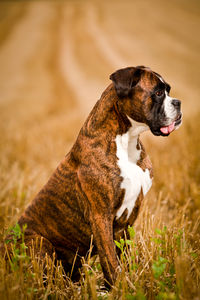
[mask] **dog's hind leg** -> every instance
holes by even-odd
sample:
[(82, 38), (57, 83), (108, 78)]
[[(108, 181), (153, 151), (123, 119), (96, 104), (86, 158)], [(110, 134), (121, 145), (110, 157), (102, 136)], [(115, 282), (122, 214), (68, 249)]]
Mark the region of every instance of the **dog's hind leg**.
[(44, 237), (36, 234), (31, 234), (33, 235), (25, 235), (24, 243), (28, 249), (28, 251), (31, 255), (31, 251), (34, 256), (37, 256), (41, 258), (41, 259), (45, 257), (47, 253), (50, 257), (52, 257), (54, 252), (55, 252), (55, 249), (51, 242)]
[[(21, 238), (14, 242), (13, 236), (11, 235), (7, 236), (4, 243), (2, 243), (0, 248), (2, 256), (7, 260), (13, 256), (14, 255), (14, 251), (15, 249), (19, 249), (20, 253), (25, 250), (26, 255), (31, 257), (31, 258), (35, 257), (43, 259), (45, 258), (46, 254), (52, 258), (55, 251), (55, 249), (51, 243), (50, 241), (40, 235), (33, 233), (27, 233), (29, 234), (25, 234), (23, 239)], [(5, 242), (9, 240), (9, 243)]]

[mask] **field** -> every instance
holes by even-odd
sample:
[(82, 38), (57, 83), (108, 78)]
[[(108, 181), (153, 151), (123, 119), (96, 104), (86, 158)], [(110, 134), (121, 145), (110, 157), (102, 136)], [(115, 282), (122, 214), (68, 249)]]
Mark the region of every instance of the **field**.
[[(63, 272), (61, 265), (54, 266), (53, 262), (47, 257), (45, 261), (40, 261), (34, 254), (34, 246), (30, 255), (23, 250), (19, 255), (13, 244), (14, 256), (8, 265), (0, 256), (0, 299), (125, 299), (129, 300), (160, 299), (200, 300), (200, 126), (199, 75), (200, 65), (199, 56), (200, 42), (197, 36), (200, 25), (200, 6), (198, 1), (144, 1), (77, 1), (8, 1), (0, 2), (0, 152), (0, 241), (4, 238), (8, 229), (15, 225), (21, 213), (47, 180), (58, 164), (71, 147), (87, 115), (109, 82), (109, 75), (116, 69), (131, 65), (146, 65), (161, 74), (172, 86), (172, 95), (182, 100), (183, 124), (180, 129), (173, 133), (167, 138), (155, 137), (150, 133), (145, 133), (141, 138), (151, 158), (154, 169), (154, 182), (151, 190), (146, 197), (138, 219), (130, 231), (132, 239), (118, 241), (117, 245), (121, 250), (120, 260), (122, 271), (114, 288), (109, 292), (102, 289), (103, 277), (98, 259), (88, 257), (83, 260), (82, 276), (80, 282), (74, 283)], [(42, 274), (42, 265), (46, 265), (46, 275)], [(16, 235), (21, 234), (18, 228), (14, 226)]]

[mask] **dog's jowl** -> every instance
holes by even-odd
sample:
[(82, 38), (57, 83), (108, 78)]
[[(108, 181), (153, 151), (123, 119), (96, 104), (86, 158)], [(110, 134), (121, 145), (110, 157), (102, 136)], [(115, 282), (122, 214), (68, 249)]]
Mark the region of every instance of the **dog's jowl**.
[(141, 66), (121, 69), (109, 76), (112, 82), (103, 93), (99, 101), (97, 102), (83, 126), (73, 147), (63, 160), (45, 185), (19, 219), (20, 226), (27, 224), (25, 235), (25, 245), (31, 245), (32, 239), (43, 237), (43, 247), (40, 252), (41, 257), (46, 254), (52, 255), (54, 251), (57, 258), (61, 260), (66, 272), (70, 272), (74, 259), (77, 253), (76, 263), (73, 273), (76, 279), (76, 272), (81, 265), (81, 257), (86, 255), (90, 246), (91, 236), (93, 234), (94, 246), (92, 254), (99, 254), (101, 264), (105, 278), (109, 283), (113, 285), (119, 271), (117, 257), (114, 240), (121, 238), (128, 226), (133, 224), (137, 217), (140, 206), (144, 196), (151, 187), (153, 175), (151, 162), (140, 140), (140, 134), (149, 129), (156, 136), (167, 136), (181, 125), (180, 101), (169, 96), (170, 87), (160, 75), (145, 67)]

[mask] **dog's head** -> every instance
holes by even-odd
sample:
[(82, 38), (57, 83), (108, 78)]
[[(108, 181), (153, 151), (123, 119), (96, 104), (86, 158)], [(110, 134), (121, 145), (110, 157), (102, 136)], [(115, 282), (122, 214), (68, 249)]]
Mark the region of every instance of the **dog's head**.
[(170, 86), (160, 75), (148, 68), (141, 66), (136, 67), (130, 67), (118, 70), (109, 77), (113, 81), (118, 98), (118, 106), (120, 111), (135, 121), (143, 123), (149, 126), (150, 129), (154, 135), (168, 136), (171, 132), (179, 127), (182, 121), (181, 105), (181, 101), (169, 96), (170, 90)]

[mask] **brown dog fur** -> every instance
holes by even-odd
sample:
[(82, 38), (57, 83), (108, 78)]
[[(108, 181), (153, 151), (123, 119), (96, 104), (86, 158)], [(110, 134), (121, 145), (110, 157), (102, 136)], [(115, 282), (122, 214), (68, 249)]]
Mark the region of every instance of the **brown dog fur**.
[[(59, 165), (47, 183), (38, 194), (19, 219), (19, 225), (27, 224), (27, 228), (25, 234), (25, 243), (30, 246), (31, 240), (37, 237), (44, 237), (43, 246), (41, 255), (48, 253), (50, 256), (55, 250), (57, 259), (61, 260), (66, 272), (70, 272), (76, 253), (78, 253), (75, 271), (81, 266), (81, 257), (86, 255), (89, 248), (92, 234), (94, 238), (94, 245), (93, 254), (98, 253), (105, 278), (112, 284), (115, 280), (117, 276), (118, 261), (114, 241), (123, 235), (123, 230), (127, 229), (128, 225), (132, 225), (137, 217), (140, 205), (143, 198), (142, 189), (134, 208), (129, 218), (127, 220), (127, 209), (118, 220), (115, 218), (117, 210), (121, 205), (124, 198), (125, 191), (120, 186), (122, 179), (117, 162), (115, 137), (118, 135), (122, 135), (131, 127), (131, 123), (123, 112), (121, 106), (126, 106), (126, 110), (130, 110), (129, 95), (123, 105), (116, 93), (116, 88), (112, 82), (104, 92), (99, 100), (94, 107), (82, 128), (74, 145), (70, 151)], [(135, 112), (136, 120), (144, 122), (141, 110), (140, 92), (141, 86), (148, 89), (150, 84), (152, 88), (155, 84), (155, 80), (150, 72), (146, 73), (144, 71), (140, 86), (137, 91), (138, 97), (135, 106)], [(140, 159), (137, 164), (144, 170), (148, 168), (152, 177), (152, 165), (139, 139), (138, 140), (138, 147), (142, 148)], [(149, 101), (146, 104), (146, 110), (148, 110)], [(151, 76), (151, 82), (148, 80)]]

